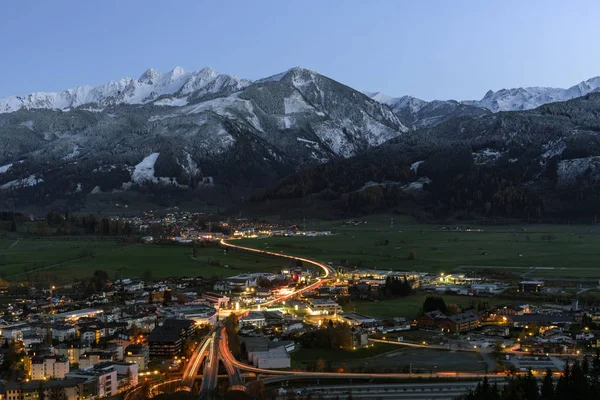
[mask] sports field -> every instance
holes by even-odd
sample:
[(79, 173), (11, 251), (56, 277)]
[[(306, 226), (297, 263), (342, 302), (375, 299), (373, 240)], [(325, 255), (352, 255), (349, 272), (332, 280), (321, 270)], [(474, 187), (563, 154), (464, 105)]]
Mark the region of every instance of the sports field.
[(179, 245), (121, 244), (115, 240), (89, 239), (0, 239), (0, 270), (7, 281), (50, 281), (56, 284), (72, 282), (77, 279), (91, 276), (96, 269), (106, 270), (110, 277), (141, 277), (150, 269), (154, 278), (173, 276), (231, 276), (246, 272), (258, 271), (277, 272), (287, 261), (274, 258), (261, 257), (250, 254), (234, 252), (225, 253), (221, 248), (199, 248), (196, 258), (192, 258), (192, 247)]
[[(479, 267), (505, 267), (486, 270), (486, 275), (500, 270), (511, 272), (518, 277), (524, 274), (529, 278), (542, 277), (600, 278), (600, 270), (597, 266), (600, 259), (600, 227), (590, 226), (544, 225), (462, 227), (458, 230), (437, 225), (423, 225), (402, 223), (396, 219), (393, 224), (389, 216), (365, 217), (367, 222), (356, 226), (344, 226), (340, 223), (314, 223), (312, 229), (328, 229), (334, 234), (324, 237), (272, 237), (265, 239), (246, 239), (238, 242), (243, 245), (296, 255), (311, 257), (325, 262), (346, 263), (351, 266), (409, 271), (444, 272), (475, 270)], [(408, 260), (412, 251), (416, 260)]]

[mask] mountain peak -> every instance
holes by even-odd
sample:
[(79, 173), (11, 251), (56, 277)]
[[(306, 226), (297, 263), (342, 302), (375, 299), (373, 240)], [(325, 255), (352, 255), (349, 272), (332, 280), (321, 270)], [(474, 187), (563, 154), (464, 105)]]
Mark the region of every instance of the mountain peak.
[(137, 81), (141, 83), (151, 84), (155, 83), (157, 78), (160, 76), (160, 72), (152, 68), (150, 68), (144, 72), (140, 77)]
[(195, 73), (199, 75), (215, 76), (219, 74), (212, 68), (208, 66), (196, 71)]
[(489, 98), (490, 98), (494, 95), (494, 91), (490, 89), (490, 90), (487, 91), (484, 97), (484, 99)]

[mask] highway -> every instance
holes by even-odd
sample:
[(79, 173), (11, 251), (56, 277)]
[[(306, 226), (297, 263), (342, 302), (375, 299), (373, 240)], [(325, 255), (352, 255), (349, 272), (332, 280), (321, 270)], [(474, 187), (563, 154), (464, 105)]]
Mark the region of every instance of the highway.
[[(182, 390), (191, 390), (198, 371), (207, 353), (208, 355), (202, 378), (201, 393), (203, 398), (209, 398), (216, 388), (218, 375), (219, 360), (222, 361), (232, 385), (236, 386), (241, 385), (242, 381), (240, 370), (268, 376), (265, 382), (285, 381), (296, 379), (351, 379), (368, 380), (383, 379), (406, 380), (418, 378), (427, 379), (432, 378), (471, 379), (478, 381), (485, 376), (492, 377), (504, 377), (504, 374), (493, 374), (462, 372), (443, 372), (414, 374), (408, 373), (341, 373), (273, 370), (257, 368), (240, 362), (233, 357), (227, 344), (227, 337), (224, 326), (218, 322), (196, 348), (184, 370), (181, 386)], [(300, 257), (235, 245), (222, 239), (220, 244), (225, 247), (240, 250), (301, 261), (319, 268), (323, 271), (323, 276), (318, 278), (316, 282), (279, 298), (261, 304), (261, 306), (275, 304), (306, 291), (311, 291), (332, 279), (335, 274), (334, 269), (324, 263)], [(431, 347), (426, 345), (398, 342), (392, 342), (396, 344), (414, 347)], [(386, 393), (379, 393), (379, 397), (388, 397)], [(388, 341), (380, 342), (393, 343)]]
[(219, 363), (219, 339), (220, 331), (215, 331), (211, 336), (209, 348), (209, 352), (205, 366), (200, 391), (203, 398), (209, 398), (216, 388), (217, 384)]
[(272, 305), (286, 300), (298, 294), (308, 291), (312, 291), (330, 280), (335, 274), (335, 270), (327, 264), (301, 257), (294, 256), (247, 247), (235, 245), (223, 239), (220, 243), (225, 247), (241, 250), (252, 252), (259, 254), (280, 257), (303, 262), (313, 265), (321, 269), (325, 276), (321, 278), (317, 278), (317, 282), (288, 294), (261, 304), (257, 307)]
[[(231, 386), (238, 385), (242, 385), (242, 377), (238, 368), (234, 367), (232, 363), (230, 362), (228, 358), (223, 357), (222, 354), (228, 353), (227, 344), (227, 340), (219, 340), (219, 352), (220, 358), (227, 371)], [(223, 331), (220, 333), (222, 334), (225, 332)]]
[[(229, 350), (228, 346), (224, 345), (221, 349), (221, 357), (242, 371), (248, 371), (264, 375), (284, 375), (288, 378), (281, 380), (298, 379), (312, 378), (317, 379), (321, 378), (352, 379), (403, 379), (426, 378), (473, 378), (480, 379), (486, 376), (490, 377), (495, 375), (504, 377), (506, 374), (459, 372), (413, 373), (344, 373), (322, 372), (292, 371), (274, 370), (257, 368), (240, 362), (235, 359)], [(223, 330), (222, 341), (226, 342), (227, 338)]]
[(204, 357), (212, 342), (212, 337), (219, 327), (219, 323), (215, 325), (197, 346), (185, 367), (183, 373), (181, 388), (183, 390), (191, 391), (199, 369)]

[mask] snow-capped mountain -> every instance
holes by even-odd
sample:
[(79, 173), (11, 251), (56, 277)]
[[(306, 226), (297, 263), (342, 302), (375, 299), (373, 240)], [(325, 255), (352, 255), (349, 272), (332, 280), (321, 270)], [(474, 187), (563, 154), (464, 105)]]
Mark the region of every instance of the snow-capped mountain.
[(38, 204), (60, 199), (81, 199), (91, 194), (144, 190), (146, 186), (161, 185), (166, 193), (175, 190), (187, 193), (199, 188), (226, 191), (229, 201), (262, 187), (281, 177), (311, 165), (353, 156), (409, 130), (388, 107), (347, 86), (307, 69), (294, 68), (279, 74), (252, 82), (217, 73), (208, 68), (190, 73), (177, 68), (165, 74), (150, 69), (136, 80), (128, 78), (97, 87), (81, 87), (53, 94), (33, 94), (22, 98), (14, 97), (1, 100), (0, 130), (0, 198)]
[[(344, 160), (378, 150), (377, 156), (391, 160), (373, 179), (386, 180), (389, 169), (410, 177), (410, 172), (397, 168), (397, 161), (420, 165), (415, 171), (426, 171), (433, 164), (428, 157), (458, 147), (468, 153), (474, 164), (494, 168), (498, 165), (528, 165), (526, 180), (533, 185), (542, 179), (540, 169), (549, 176), (583, 169), (585, 162), (567, 163), (568, 159), (600, 156), (595, 149), (595, 108), (599, 100), (585, 97), (566, 103), (551, 104), (534, 111), (496, 114), (492, 111), (531, 108), (535, 105), (598, 91), (600, 78), (591, 79), (569, 89), (526, 88), (488, 93), (481, 102), (425, 101), (409, 96), (396, 98), (379, 93), (363, 93), (308, 69), (295, 68), (253, 82), (216, 72), (208, 67), (191, 73), (175, 67), (164, 74), (150, 68), (137, 79), (126, 78), (99, 86), (82, 86), (57, 93), (37, 93), (0, 99), (0, 208), (19, 204), (74, 209), (85, 204), (89, 196), (146, 196), (157, 202), (170, 202), (164, 199), (201, 198), (234, 201), (266, 187), (281, 178), (315, 165)], [(277, 195), (293, 197), (306, 193), (308, 182), (299, 179), (298, 184), (285, 186)], [(563, 119), (569, 111), (582, 124), (570, 126)], [(320, 190), (329, 187), (327, 178), (309, 182)], [(411, 188), (423, 186), (428, 176), (421, 176), (424, 182), (404, 182)], [(361, 164), (356, 173), (361, 176), (369, 164)], [(581, 134), (582, 126), (593, 133)], [(367, 184), (355, 178), (353, 184)], [(564, 187), (572, 181), (562, 179)]]
[(533, 87), (509, 89), (503, 89), (496, 92), (489, 90), (481, 100), (463, 101), (463, 104), (486, 108), (493, 112), (525, 110), (533, 109), (545, 104), (556, 102), (565, 101), (586, 95), (586, 94), (600, 91), (600, 77), (595, 77), (566, 89), (539, 87)]
[(139, 79), (127, 78), (109, 82), (101, 86), (81, 86), (56, 93), (37, 92), (22, 96), (13, 96), (0, 99), (0, 113), (12, 112), (23, 108), (28, 109), (66, 109), (92, 103), (100, 107), (119, 104), (145, 104), (161, 98), (160, 102), (165, 105), (175, 104), (180, 105), (187, 104), (188, 96), (193, 93), (198, 97), (204, 95), (224, 92), (231, 93), (239, 90), (249, 85), (250, 81), (227, 75), (219, 74), (210, 68), (206, 68), (192, 72), (186, 72), (180, 67), (176, 67), (169, 72), (161, 73), (153, 69), (149, 69), (141, 75)]
[(258, 194), (252, 207), (278, 202), (280, 209), (292, 216), (322, 215), (325, 208), (328, 216), (348, 217), (363, 213), (415, 210), (415, 204), (421, 205), (414, 215), (420, 214), (426, 219), (472, 216), (521, 218), (542, 221), (594, 221), (600, 209), (600, 93), (592, 93), (568, 101), (547, 104), (533, 110), (496, 113), (488, 112), (483, 116), (455, 118), (428, 128), (411, 131), (349, 159), (335, 160), (324, 165), (316, 165), (288, 177)]
[(407, 125), (415, 129), (434, 126), (450, 119), (465, 116), (480, 116), (489, 113), (485, 108), (462, 104), (453, 100), (442, 101), (436, 100), (429, 102), (410, 96), (395, 97), (389, 96), (380, 92), (365, 92), (365, 94), (373, 99), (389, 106), (396, 116)]
[(545, 104), (570, 100), (591, 93), (600, 91), (600, 77), (595, 77), (567, 89), (543, 87), (532, 87), (508, 89), (503, 89), (496, 92), (489, 90), (481, 100), (466, 100), (462, 101), (448, 100), (436, 100), (429, 102), (411, 96), (393, 97), (381, 92), (363, 92), (368, 96), (377, 101), (389, 106), (392, 110), (401, 120), (415, 128), (430, 127), (447, 120), (461, 116), (475, 116), (484, 115), (486, 109), (492, 112), (530, 110)]

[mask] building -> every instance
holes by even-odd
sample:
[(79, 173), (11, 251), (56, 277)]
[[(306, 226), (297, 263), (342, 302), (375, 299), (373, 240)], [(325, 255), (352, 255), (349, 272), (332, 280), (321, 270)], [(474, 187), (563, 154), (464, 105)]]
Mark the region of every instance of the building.
[(102, 362), (113, 361), (114, 357), (112, 352), (106, 351), (93, 351), (89, 352), (86, 352), (79, 357), (78, 363), (80, 368), (84, 368), (93, 366)]
[(271, 342), (265, 337), (244, 337), (242, 339), (243, 347), (248, 355), (248, 359), (256, 368), (274, 369), (290, 368), (291, 364), (289, 353), (289, 351), (293, 351), (295, 347), (293, 341), (285, 341)]
[(79, 331), (80, 338), (81, 342), (88, 343), (88, 344), (93, 343), (99, 343), (101, 337), (101, 333), (100, 329), (94, 328), (84, 328)]
[(92, 388), (91, 391), (98, 397), (113, 396), (130, 387), (138, 385), (138, 369), (137, 364), (133, 363), (115, 362), (103, 362), (92, 367), (81, 369), (71, 372), (67, 376), (70, 378), (76, 378), (85, 380)]
[(8, 382), (6, 385), (6, 400), (29, 400), (40, 399), (40, 391), (43, 391), (43, 399), (49, 399), (53, 398), (67, 400), (77, 400), (91, 396), (95, 394), (88, 390), (89, 387), (85, 384), (86, 379), (62, 379), (60, 380), (39, 381), (19, 382)]
[(75, 339), (76, 335), (76, 330), (74, 326), (65, 324), (65, 325), (52, 326), (51, 331), (52, 339), (62, 343), (63, 342)]
[(417, 323), (418, 327), (422, 329), (433, 330), (437, 330), (447, 332), (465, 332), (475, 329), (480, 326), (480, 317), (472, 312), (469, 311), (464, 313), (448, 316), (439, 311), (432, 311), (423, 314), (418, 320)]
[(83, 344), (72, 345), (62, 344), (55, 347), (57, 355), (62, 356), (68, 359), (70, 364), (77, 364), (81, 355), (87, 352), (91, 351), (91, 346)]
[(447, 316), (443, 313), (437, 310), (435, 311), (427, 312), (420, 316), (417, 321), (417, 325), (420, 329), (431, 330), (441, 330), (449, 332), (451, 327), (451, 323)]
[(155, 327), (148, 337), (148, 342), (151, 356), (156, 357), (163, 357), (170, 358), (181, 354), (185, 339), (194, 334), (196, 325), (194, 321), (182, 319), (167, 319), (162, 325)]
[(214, 308), (218, 310), (218, 309), (226, 307), (230, 300), (230, 298), (224, 295), (219, 294), (210, 292), (202, 294), (202, 298), (208, 301)]
[(290, 357), (285, 347), (277, 347), (275, 348), (270, 348), (266, 351), (258, 352), (254, 352), (252, 362), (255, 367), (265, 369), (279, 369), (290, 368), (291, 364)]
[(354, 326), (374, 323), (378, 321), (378, 319), (360, 314), (356, 313), (349, 312), (347, 313), (340, 313), (339, 316), (343, 318), (345, 322), (349, 323), (349, 324)]
[(25, 349), (30, 348), (34, 345), (37, 344), (43, 343), (44, 339), (41, 335), (35, 334), (24, 334), (22, 339), (23, 343), (23, 346)]
[(519, 292), (533, 292), (538, 293), (544, 290), (544, 282), (540, 281), (522, 281), (519, 285)]
[(452, 323), (451, 328), (451, 332), (464, 332), (472, 330), (478, 328), (480, 325), (480, 317), (474, 313), (470, 311), (454, 315), (449, 317)]
[(238, 324), (240, 328), (251, 325), (255, 327), (260, 328), (266, 325), (266, 319), (263, 312), (259, 311), (249, 311), (245, 317), (240, 318)]
[(68, 320), (75, 321), (81, 318), (88, 318), (95, 317), (102, 313), (104, 310), (88, 308), (84, 309), (77, 310), (56, 314), (52, 317), (56, 320)]
[(150, 356), (149, 347), (145, 345), (137, 344), (128, 346), (125, 350), (125, 354), (124, 361), (130, 363), (135, 363), (138, 367), (138, 371), (144, 371), (148, 369), (149, 358)]
[(104, 366), (99, 364), (95, 366), (70, 372), (67, 376), (70, 378), (79, 378), (89, 382), (94, 386), (93, 391), (97, 397), (112, 396), (118, 394), (118, 378), (116, 369), (112, 366)]
[(138, 372), (137, 365), (133, 363), (115, 362), (103, 362), (94, 366), (74, 371), (67, 375), (71, 378), (81, 378), (93, 383), (95, 387), (95, 392), (97, 397), (110, 396), (115, 395), (127, 387), (137, 385), (138, 381)]
[(308, 306), (307, 310), (314, 315), (329, 314), (335, 314), (342, 311), (342, 307), (334, 301), (329, 299), (313, 299), (308, 302)]
[(514, 315), (509, 317), (510, 321), (514, 327), (524, 327), (528, 325), (535, 325), (540, 327), (549, 326), (559, 325), (564, 324), (571, 324), (575, 322), (573, 316), (573, 315), (561, 313), (559, 314), (548, 315), (546, 314), (532, 314)]
[(218, 315), (217, 311), (215, 308), (207, 306), (197, 305), (198, 306), (181, 307), (177, 309), (177, 313), (179, 318), (192, 320), (196, 322), (197, 325), (213, 325), (216, 323)]
[(31, 380), (60, 379), (64, 378), (67, 373), (69, 373), (69, 362), (67, 358), (60, 356), (35, 356), (31, 358)]

